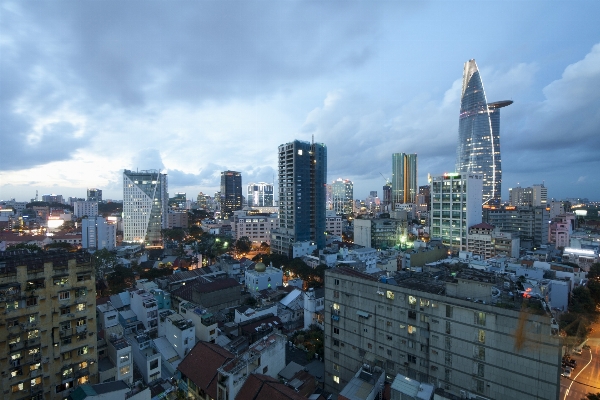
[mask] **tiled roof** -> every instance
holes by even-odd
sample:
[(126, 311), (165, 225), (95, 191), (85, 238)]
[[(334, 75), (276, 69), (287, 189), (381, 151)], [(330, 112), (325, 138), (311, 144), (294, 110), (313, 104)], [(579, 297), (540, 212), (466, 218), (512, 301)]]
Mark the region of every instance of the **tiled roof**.
[(470, 229), (482, 229), (493, 230), (494, 228), (494, 226), (483, 222), (478, 224), (477, 224), (470, 227)]
[(284, 400), (288, 399), (297, 400), (306, 400), (306, 398), (297, 393), (289, 387), (275, 379), (269, 376), (260, 374), (250, 374), (246, 381), (235, 398), (235, 400)]
[(211, 398), (217, 398), (217, 369), (227, 362), (235, 358), (234, 354), (214, 344), (206, 342), (198, 342), (194, 347), (178, 366), (177, 369), (191, 380), (197, 386), (206, 392)]

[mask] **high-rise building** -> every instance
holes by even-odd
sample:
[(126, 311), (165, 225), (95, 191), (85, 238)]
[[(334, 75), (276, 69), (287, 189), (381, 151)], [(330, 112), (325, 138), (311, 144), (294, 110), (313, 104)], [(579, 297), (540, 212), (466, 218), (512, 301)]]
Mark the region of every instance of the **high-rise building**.
[(396, 204), (415, 203), (418, 188), (417, 185), (417, 154), (395, 153), (392, 156), (392, 205), (394, 208)]
[(167, 212), (168, 206), (167, 175), (155, 170), (146, 170), (138, 171), (124, 170), (123, 177), (123, 241), (141, 243), (147, 246), (162, 246), (162, 229), (167, 229)]
[(233, 211), (242, 210), (242, 180), (241, 173), (236, 171), (225, 171), (221, 173), (221, 184), (220, 189), (221, 203), (221, 219), (227, 219), (232, 215)]
[(520, 238), (521, 246), (525, 248), (531, 248), (548, 243), (548, 228), (550, 221), (550, 210), (543, 206), (526, 206), (518, 207), (512, 206), (492, 207), (484, 206), (482, 220), (487, 223), (501, 229), (503, 231), (512, 233), (516, 235)]
[(82, 219), (82, 248), (87, 249), (101, 249), (114, 250), (116, 246), (116, 231), (117, 225), (113, 223), (109, 223), (106, 219), (100, 216), (90, 216)]
[(274, 186), (270, 183), (260, 182), (258, 183), (251, 183), (247, 185), (247, 205), (250, 207), (270, 207), (274, 205)]
[(94, 217), (98, 215), (98, 201), (75, 201), (73, 204), (74, 209), (73, 214), (76, 218), (81, 218), (85, 216), (90, 217)]
[(488, 104), (482, 82), (476, 62), (473, 58), (464, 64), (463, 78), (459, 124), (459, 137), (457, 151), (456, 172), (483, 175), (483, 194), (482, 199), (484, 204), (492, 201), (499, 202), (501, 198), (501, 184), (502, 178), (500, 148), (500, 109), (514, 103), (510, 101), (501, 101)]
[(318, 249), (322, 249), (325, 245), (326, 187), (327, 175), (327, 149), (325, 145), (320, 143), (312, 143), (297, 140), (280, 145), (278, 151), (279, 210), (280, 222), (280, 228), (272, 232), (271, 239), (271, 252), (288, 255), (292, 255), (292, 245), (297, 242), (314, 242)]
[(430, 221), (431, 238), (441, 239), (443, 244), (449, 247), (455, 252), (466, 250), (468, 230), (471, 226), (482, 223), (482, 211), (481, 204), (483, 179), (481, 175), (453, 173), (447, 173), (443, 175), (431, 177), (431, 203), (432, 207)]
[(81, 385), (98, 383), (98, 363), (96, 327), (95, 273), (90, 254), (85, 251), (73, 253), (43, 253), (31, 254), (25, 251), (19, 252), (0, 252), (0, 298), (3, 309), (0, 313), (0, 342), (2, 346), (0, 386), (3, 399), (45, 399), (66, 398), (73, 389)]
[[(336, 394), (349, 384), (360, 366), (383, 368), (389, 382), (399, 373), (411, 379), (429, 383), (440, 389), (435, 398), (444, 399), (558, 399), (560, 391), (560, 361), (562, 346), (557, 325), (541, 300), (520, 298), (510, 299), (507, 290), (496, 297), (492, 297), (492, 289), (507, 285), (514, 293), (516, 285), (494, 274), (467, 268), (459, 270), (442, 267), (434, 273), (399, 273), (378, 278), (344, 266), (325, 270), (324, 320), (325, 324), (324, 355), (324, 390)], [(374, 398), (365, 396), (373, 386), (370, 374), (366, 374), (359, 385), (353, 385), (352, 394), (342, 398)], [(412, 394), (401, 399), (432, 398), (424, 396), (413, 384)], [(411, 386), (405, 379), (403, 385)]]
[(337, 180), (333, 182), (331, 186), (332, 190), (332, 210), (339, 214), (351, 214), (353, 209), (353, 182), (347, 179), (338, 178)]
[(390, 210), (391, 201), (392, 197), (392, 192), (391, 183), (387, 182), (382, 188), (383, 192), (382, 209), (387, 212), (391, 211)]
[(535, 207), (547, 205), (547, 188), (542, 184), (536, 184), (531, 187), (527, 187), (523, 188), (519, 186), (518, 187), (509, 189), (509, 201), (510, 205), (518, 207), (525, 206), (533, 206)]
[(87, 201), (95, 201), (99, 203), (103, 202), (102, 201), (102, 191), (101, 189), (93, 188), (88, 188), (87, 191)]

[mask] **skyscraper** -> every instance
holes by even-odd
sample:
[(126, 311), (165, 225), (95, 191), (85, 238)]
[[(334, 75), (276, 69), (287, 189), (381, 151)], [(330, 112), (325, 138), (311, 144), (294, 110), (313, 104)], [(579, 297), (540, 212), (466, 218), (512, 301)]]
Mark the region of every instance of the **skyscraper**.
[(352, 213), (353, 207), (353, 182), (347, 179), (338, 178), (337, 180), (332, 183), (332, 209), (338, 214), (348, 214)]
[(221, 216), (223, 219), (227, 219), (232, 215), (233, 211), (242, 210), (242, 180), (241, 173), (236, 171), (225, 171), (221, 173)]
[(483, 195), (482, 200), (484, 204), (490, 201), (499, 202), (501, 198), (501, 184), (502, 178), (500, 148), (500, 109), (514, 103), (510, 100), (491, 103), (487, 103), (485, 92), (476, 62), (473, 58), (464, 64), (463, 78), (459, 124), (459, 138), (457, 152), (456, 171), (460, 173), (471, 173), (483, 175)]
[(273, 194), (274, 190), (273, 184), (261, 182), (257, 183), (251, 183), (247, 185), (247, 197), (246, 197), (248, 206), (253, 207), (269, 207), (273, 206), (274, 202)]
[(87, 201), (95, 201), (99, 203), (103, 202), (102, 201), (102, 191), (101, 189), (93, 188), (88, 188), (87, 191)]
[(481, 205), (482, 187), (482, 176), (473, 174), (448, 173), (443, 175), (431, 177), (431, 221), (430, 226), (431, 238), (438, 238), (442, 240), (443, 244), (449, 247), (454, 251), (462, 251), (467, 249), (467, 236), (469, 227), (482, 222), (482, 209)]
[(416, 202), (417, 189), (417, 154), (395, 153), (392, 156), (392, 207), (395, 207), (395, 204), (414, 203)]
[(136, 171), (124, 170), (123, 177), (123, 242), (130, 242), (143, 243), (147, 246), (162, 246), (162, 229), (167, 229), (167, 210), (168, 204), (167, 181), (167, 175), (155, 170), (148, 170)]
[(312, 143), (296, 140), (292, 142), (280, 145), (278, 151), (279, 208), (280, 228), (272, 232), (271, 252), (292, 256), (292, 245), (297, 242), (313, 241), (319, 249), (323, 248), (325, 244), (326, 190), (327, 172), (327, 149), (325, 145), (320, 143)]

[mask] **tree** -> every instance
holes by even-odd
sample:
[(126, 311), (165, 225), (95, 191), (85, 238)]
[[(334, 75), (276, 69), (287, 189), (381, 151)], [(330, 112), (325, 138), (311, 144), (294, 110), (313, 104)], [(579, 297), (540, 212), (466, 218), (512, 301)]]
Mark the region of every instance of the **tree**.
[(588, 393), (585, 398), (580, 399), (582, 400), (600, 400), (600, 392), (596, 392), (598, 393)]
[(42, 248), (34, 244), (18, 243), (20, 244), (13, 245), (9, 245), (6, 250), (16, 250), (20, 249), (29, 250), (30, 253), (37, 253), (42, 251)]
[(579, 286), (573, 290), (572, 295), (572, 300), (571, 304), (570, 311), (577, 313), (586, 314), (592, 314), (595, 310), (595, 304), (588, 287)]
[(132, 287), (135, 281), (135, 276), (132, 270), (129, 268), (121, 266), (116, 266), (113, 272), (108, 275), (107, 280), (112, 294), (116, 294), (121, 292), (128, 288)]
[(235, 248), (238, 253), (247, 253), (251, 250), (252, 246), (252, 243), (250, 239), (246, 236), (241, 236), (235, 243)]
[(163, 229), (162, 234), (163, 232), (163, 237), (167, 240), (169, 240), (179, 242), (183, 241), (183, 240), (186, 236), (186, 235), (185, 231), (181, 228), (175, 228), (171, 229)]
[(591, 265), (589, 270), (587, 274), (587, 278), (591, 280), (600, 280), (600, 263), (595, 263)]
[(92, 256), (94, 261), (94, 265), (100, 276), (102, 276), (107, 270), (111, 269), (116, 265), (117, 259), (116, 253), (105, 249), (95, 251)]

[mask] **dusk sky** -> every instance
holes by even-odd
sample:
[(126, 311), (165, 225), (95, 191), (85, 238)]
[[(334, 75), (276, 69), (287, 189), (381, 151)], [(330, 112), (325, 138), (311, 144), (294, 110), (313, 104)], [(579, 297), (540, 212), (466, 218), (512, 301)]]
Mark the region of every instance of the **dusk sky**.
[(363, 199), (374, 189), (381, 196), (385, 178), (391, 178), (392, 152), (418, 153), (419, 185), (427, 184), (427, 175), (454, 171), (463, 65), (469, 58), (477, 60), (488, 101), (511, 100), (515, 103), (501, 111), (502, 199), (508, 199), (508, 188), (545, 182), (550, 198), (585, 197), (600, 201), (600, 1), (334, 1), (224, 1), (0, 1), (0, 199), (28, 201), (38, 193), (85, 197), (87, 186), (103, 189), (105, 199), (122, 199), (122, 169), (160, 169), (168, 174), (169, 193), (184, 192), (194, 200), (200, 191), (212, 196), (219, 188), (221, 170), (240, 170), (244, 185), (251, 182), (274, 182), (277, 172), (277, 146), (296, 139), (326, 143), (328, 150), (328, 183), (340, 177), (354, 181), (354, 197)]

